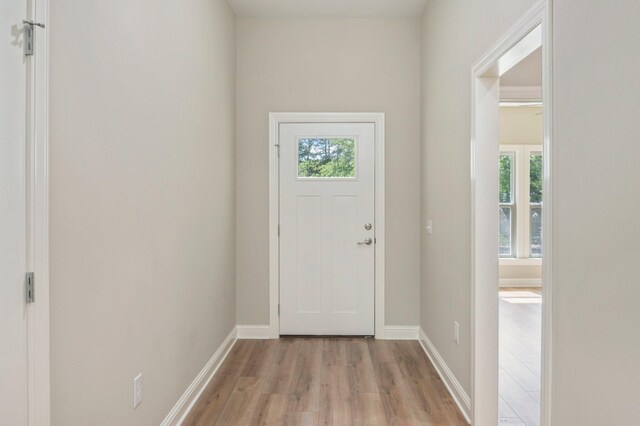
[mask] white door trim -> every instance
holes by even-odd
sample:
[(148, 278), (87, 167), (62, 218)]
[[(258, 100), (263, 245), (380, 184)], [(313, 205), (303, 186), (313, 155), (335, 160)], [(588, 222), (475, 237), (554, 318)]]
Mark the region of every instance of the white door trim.
[(278, 236), (279, 214), (279, 161), (278, 154), (279, 134), (279, 125), (285, 123), (351, 123), (373, 123), (375, 127), (375, 219), (376, 223), (375, 268), (375, 337), (379, 339), (384, 338), (385, 260), (385, 216), (384, 139), (385, 133), (384, 122), (385, 118), (384, 113), (269, 113), (269, 236), (270, 334), (271, 338), (279, 338), (279, 317), (278, 313), (279, 293), (279, 240)]
[(50, 343), (49, 320), (49, 154), (48, 111), (49, 99), (49, 0), (29, 0), (29, 14), (28, 18), (45, 24), (45, 29), (35, 27), (35, 54), (28, 59), (28, 80), (32, 89), (27, 104), (31, 107), (30, 120), (27, 125), (29, 177), (27, 181), (28, 223), (27, 237), (28, 241), (27, 266), (35, 274), (35, 302), (27, 306), (28, 348), (28, 426), (50, 426)]
[[(492, 279), (494, 273), (497, 278), (498, 258), (497, 251), (497, 225), (498, 217), (495, 213), (497, 202), (497, 175), (495, 171), (498, 150), (497, 125), (490, 124), (499, 106), (499, 76), (525, 56), (532, 46), (529, 34), (540, 25), (542, 30), (536, 36), (543, 47), (543, 81), (542, 94), (544, 111), (543, 128), (544, 181), (543, 228), (543, 285), (541, 415), (542, 425), (548, 426), (552, 425), (552, 344), (553, 214), (553, 150), (552, 144), (553, 128), (552, 33), (552, 0), (540, 0), (472, 67), (471, 165), (471, 296), (472, 380), (471, 399), (473, 425), (497, 424), (498, 354), (498, 307), (497, 280), (493, 286)], [(493, 215), (496, 221), (494, 233), (492, 227), (476, 226), (477, 222), (488, 220)], [(495, 251), (495, 270), (491, 264)]]

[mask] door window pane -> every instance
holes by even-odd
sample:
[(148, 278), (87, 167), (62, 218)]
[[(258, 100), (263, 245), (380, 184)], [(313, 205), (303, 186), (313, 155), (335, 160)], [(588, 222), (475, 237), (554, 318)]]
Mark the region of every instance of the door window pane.
[(513, 203), (513, 182), (515, 159), (514, 153), (501, 153), (499, 159), (499, 203)]
[(305, 178), (336, 178), (355, 177), (355, 154), (356, 146), (355, 139), (349, 138), (300, 138), (298, 141), (298, 177)]
[(542, 209), (540, 205), (535, 206), (530, 206), (530, 257), (534, 258), (538, 258), (542, 257)]
[(514, 253), (513, 246), (514, 241), (513, 236), (512, 208), (509, 206), (501, 206), (499, 210), (500, 217), (499, 226), (499, 253), (500, 257), (513, 257)]

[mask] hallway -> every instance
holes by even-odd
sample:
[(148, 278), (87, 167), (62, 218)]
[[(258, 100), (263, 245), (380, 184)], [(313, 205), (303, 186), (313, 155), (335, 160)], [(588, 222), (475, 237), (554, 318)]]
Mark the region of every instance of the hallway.
[(158, 1), (4, 0), (0, 15), (0, 201), (0, 426), (413, 425), (609, 426), (640, 425), (640, 308), (640, 230), (637, 214), (640, 210), (640, 107), (640, 0), (212, 0)]
[(444, 385), (417, 341), (391, 341), (355, 338), (283, 338), (276, 340), (238, 340), (185, 421), (184, 426), (281, 424), (290, 425), (324, 424), (343, 425), (427, 424), (432, 425), (466, 425)]

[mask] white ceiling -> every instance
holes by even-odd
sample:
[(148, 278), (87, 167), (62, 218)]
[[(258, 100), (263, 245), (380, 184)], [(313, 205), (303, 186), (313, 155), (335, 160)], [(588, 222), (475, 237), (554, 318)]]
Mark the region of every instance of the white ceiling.
[(362, 17), (420, 17), (428, 0), (227, 0), (237, 17)]

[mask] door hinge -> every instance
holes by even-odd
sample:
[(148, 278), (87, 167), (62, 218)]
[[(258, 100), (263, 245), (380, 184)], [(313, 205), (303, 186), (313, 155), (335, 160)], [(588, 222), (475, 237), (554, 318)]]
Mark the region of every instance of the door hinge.
[(280, 145), (278, 144), (273, 145), (276, 147), (277, 153), (278, 158), (280, 155)]
[(278, 223), (277, 235), (280, 236), (280, 226)]
[(35, 284), (34, 273), (32, 272), (27, 272), (26, 274), (25, 285), (25, 297), (26, 303), (33, 303), (35, 300)]
[(32, 56), (34, 53), (34, 46), (35, 40), (34, 31), (34, 27), (37, 26), (44, 29), (45, 25), (44, 24), (28, 20), (23, 20), (24, 25), (24, 54), (27, 56)]
[(280, 318), (280, 304), (278, 304), (278, 315)]

